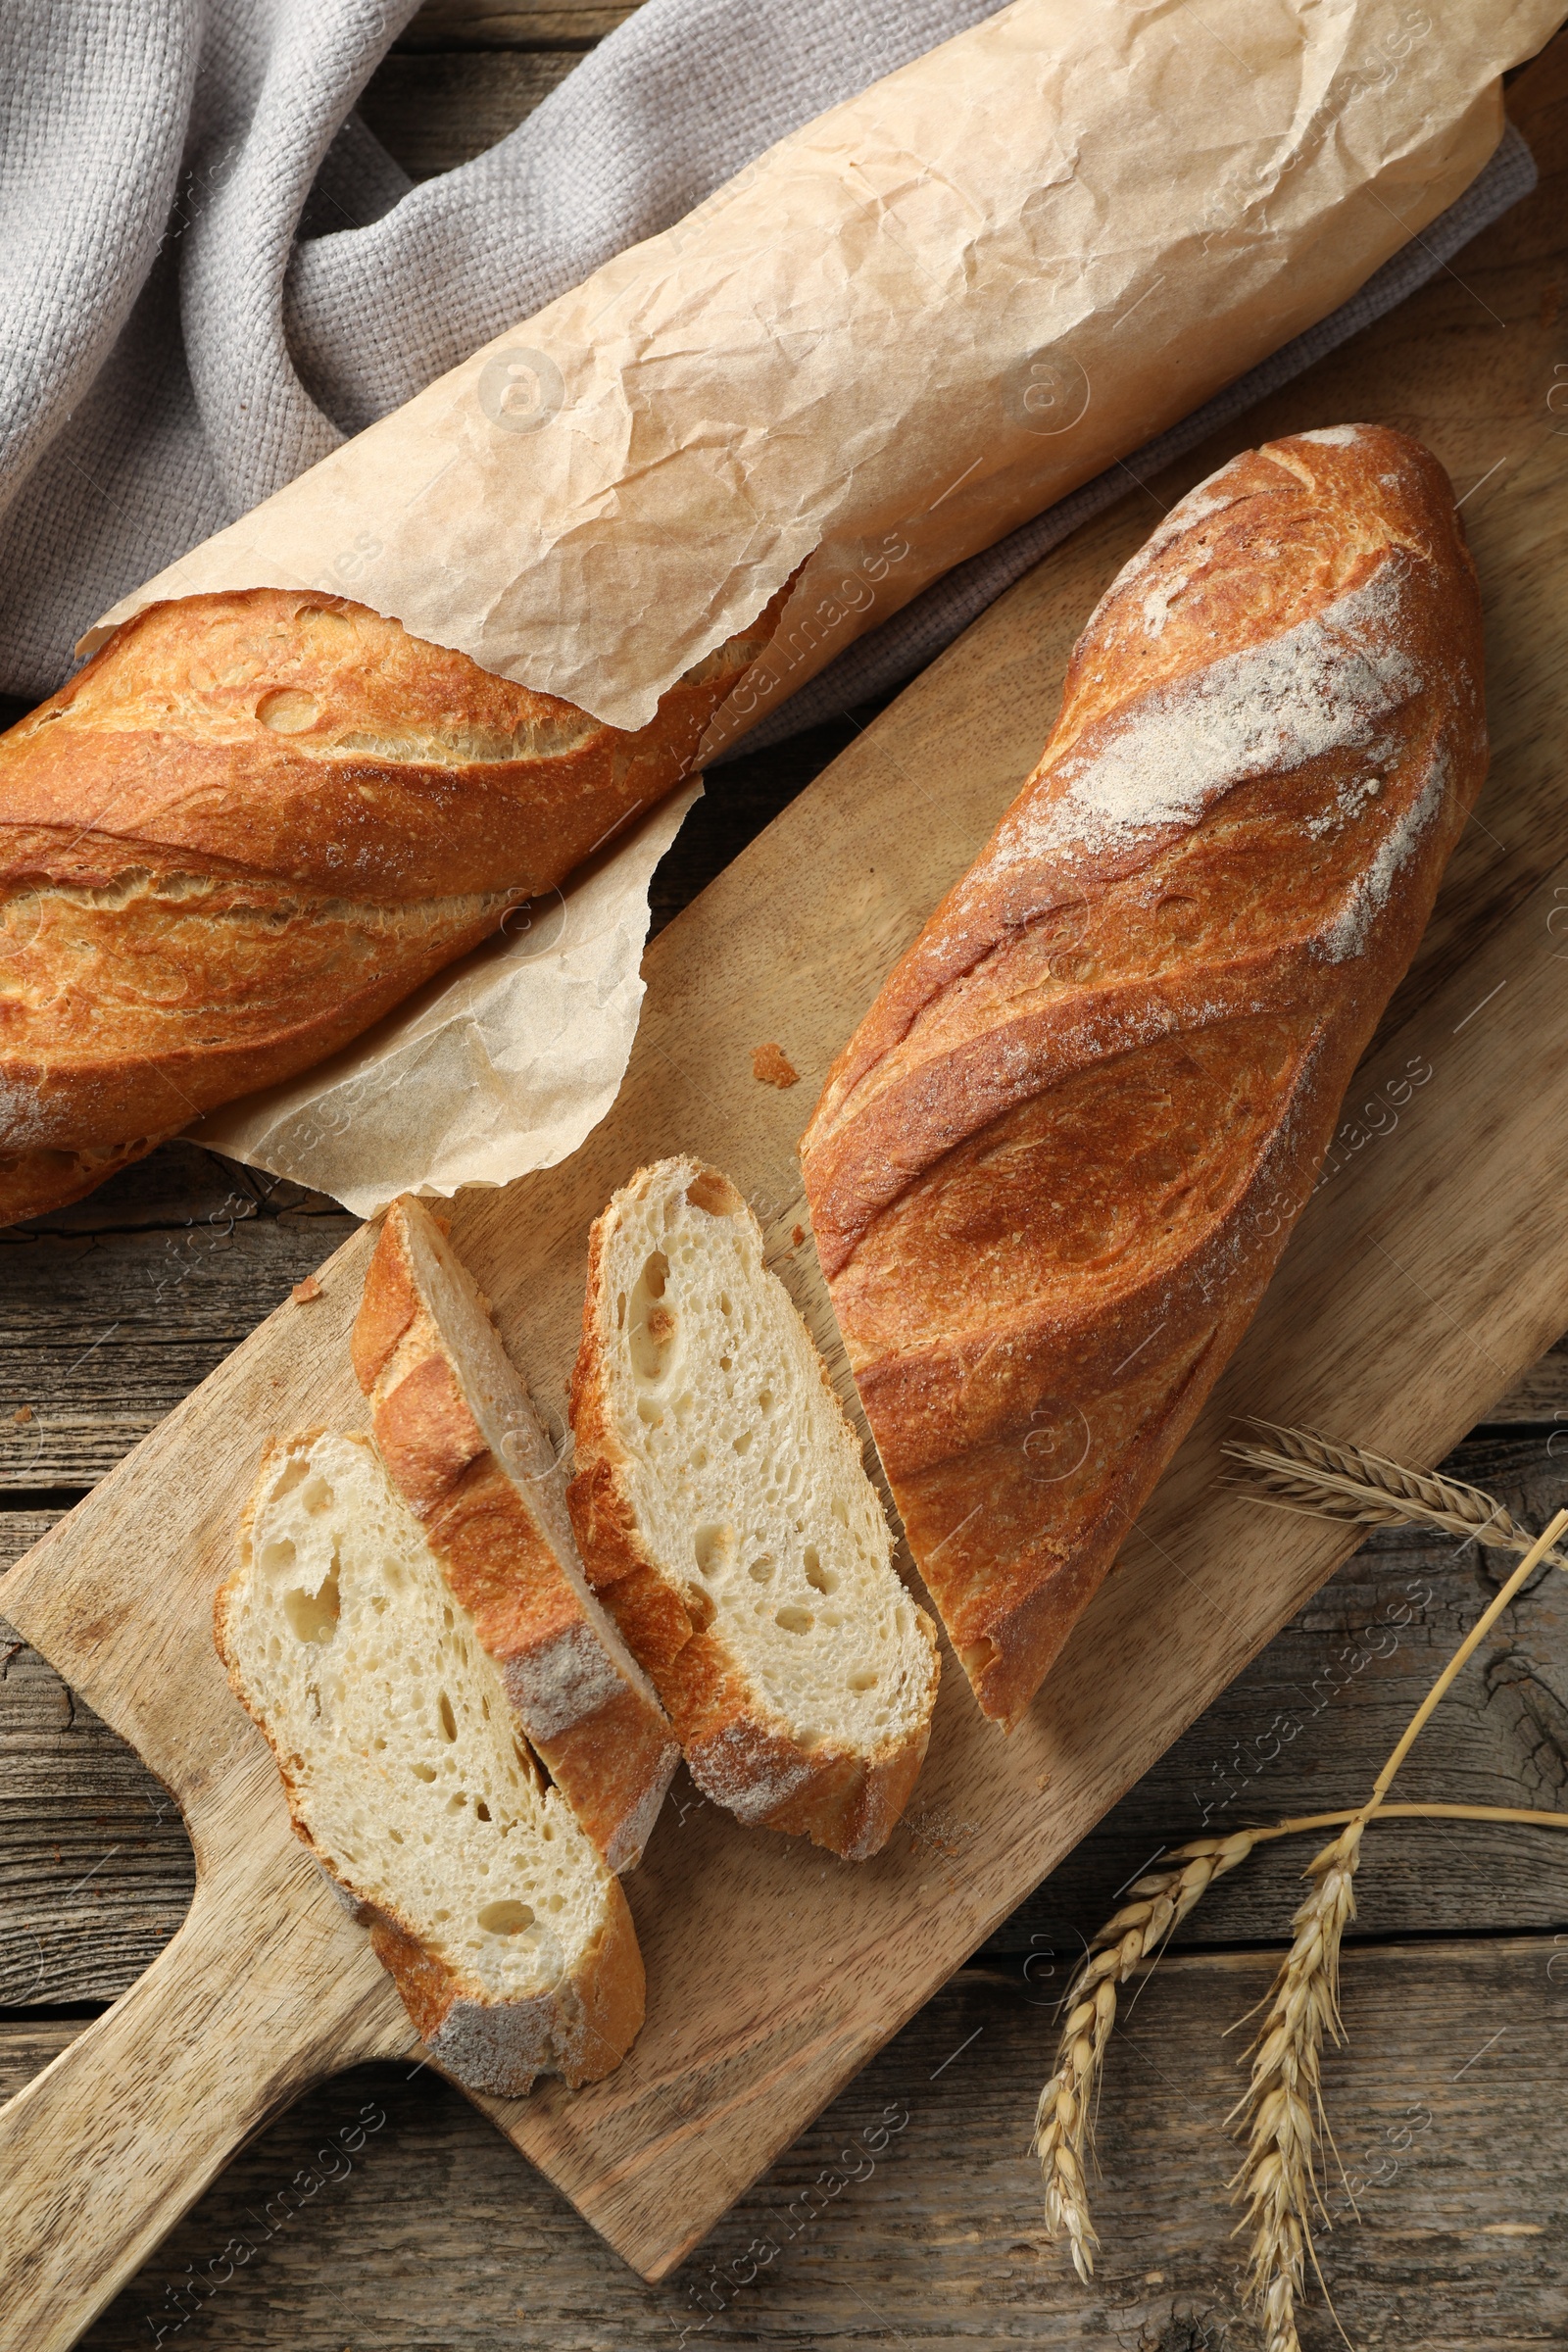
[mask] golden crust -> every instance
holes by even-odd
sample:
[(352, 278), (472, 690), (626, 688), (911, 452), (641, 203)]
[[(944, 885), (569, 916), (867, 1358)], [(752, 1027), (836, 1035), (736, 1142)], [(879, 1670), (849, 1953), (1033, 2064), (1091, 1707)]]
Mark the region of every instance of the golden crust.
[(227, 1610), (244, 1575), (256, 1504), (276, 1452), (320, 1434), (314, 1429), (294, 1439), (270, 1441), (238, 1533), (241, 1563), (218, 1591), (214, 1602), (214, 1642), (235, 1696), (260, 1729), (275, 1758), (294, 1833), (367, 1932), (376, 1956), (391, 1975), (416, 2030), (442, 2069), (466, 2087), (504, 2095), (524, 2095), (540, 2073), (559, 2075), (572, 2087), (604, 2078), (619, 2064), (644, 2022), (647, 1983), (632, 1917), (617, 1879), (607, 1882), (607, 1925), (566, 1975), (544, 1994), (506, 2003), (484, 1997), (478, 1984), (454, 1969), (396, 1912), (366, 1899), (314, 1838), (298, 1799), (296, 1758), (284, 1751), (247, 1690), (228, 1642)]
[(123, 626), (69, 685), (0, 738), (0, 1090), (15, 1183), (0, 1183), (0, 1222), (76, 1197), (91, 1166), (117, 1166), (220, 1103), (290, 1076), (345, 1046), (429, 978), (496, 929), (509, 906), (555, 887), (625, 820), (662, 797), (688, 769), (707, 721), (770, 634), (781, 601), (666, 693), (649, 725), (629, 734), (502, 678), (346, 599), (261, 588), (153, 606)]
[[(864, 1859), (881, 1849), (905, 1807), (929, 1744), (929, 1711), (911, 1737), (889, 1740), (869, 1755), (825, 1738), (808, 1756), (759, 1695), (723, 1637), (721, 1623), (693, 1616), (689, 1592), (664, 1573), (644, 1547), (624, 1481), (628, 1457), (613, 1425), (606, 1368), (615, 1339), (604, 1259), (622, 1195), (616, 1195), (591, 1229), (581, 1342), (571, 1383), (569, 1406), (577, 1468), (567, 1491), (568, 1506), (589, 1578), (660, 1692), (698, 1788), (746, 1823), (805, 1837), (846, 1859)], [(743, 1198), (718, 1170), (700, 1169), (687, 1189), (692, 1201), (713, 1213), (751, 1215)], [(915, 1616), (935, 1658), (935, 1632), (923, 1610)], [(824, 1386), (836, 1411), (841, 1409), (823, 1371)], [(633, 1193), (645, 1171), (637, 1172), (623, 1192)]]
[(454, 1594), (470, 1614), (480, 1641), (499, 1668), (526, 1736), (596, 1845), (614, 1871), (638, 1862), (678, 1758), (672, 1728), (650, 1691), (606, 1645), (558, 1555), (564, 1525), (553, 1536), (540, 1517), (544, 1500), (497, 1461), (470, 1410), (453, 1349), (420, 1284), (413, 1230), (462, 1277), (461, 1263), (421, 1202), (405, 1196), (391, 1204), (373, 1254), (352, 1342), (356, 1373), (371, 1404), (375, 1441), (394, 1483), (416, 1515)]
[(1037, 768), (975, 864), (937, 909), (838, 1058), (801, 1148), (817, 1247), (862, 1399), (915, 1554), (985, 1712), (1010, 1724), (1028, 1703), (1241, 1335), (1310, 1191), (1348, 1082), (1421, 934), (1443, 868), (1486, 773), (1479, 598), (1446, 475), (1427, 451), (1385, 427), (1294, 437), (1241, 456), (1183, 502), (1104, 596), (1072, 655), (1060, 716)]

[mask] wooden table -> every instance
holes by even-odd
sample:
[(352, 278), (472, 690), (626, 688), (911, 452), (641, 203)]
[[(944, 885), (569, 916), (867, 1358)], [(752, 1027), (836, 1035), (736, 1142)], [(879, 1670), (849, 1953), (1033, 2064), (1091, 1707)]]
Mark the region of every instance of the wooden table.
[[(1265, 1988), (1307, 1847), (1267, 1848), (1202, 1906), (1118, 2028), (1099, 2124), (1100, 2276), (1085, 2291), (1045, 2241), (1027, 2133), (1053, 2042), (1052, 2005), (1082, 1943), (1146, 1861), (1198, 1831), (1355, 1802), (1442, 1660), (1496, 1589), (1497, 1556), (1393, 1531), (1366, 1547), (662, 2286), (639, 2282), (464, 2099), (429, 2075), (367, 2068), (313, 2094), (254, 2141), (84, 2339), (92, 2347), (537, 2347), (549, 2352), (680, 2344), (1105, 2344), (1168, 2352), (1254, 2343), (1239, 2308), (1224, 2126), (1244, 2036), (1221, 2036)], [(1383, 1829), (1370, 1843), (1344, 1988), (1350, 2047), (1328, 2062), (1328, 2093), (1358, 2221), (1336, 2180), (1320, 2251), (1343, 2324), (1356, 2344), (1493, 2348), (1568, 2342), (1562, 2032), (1568, 2013), (1568, 1841), (1525, 1828), (1495, 1833), (1426, 1824)], [(76, 1208), (0, 1237), (0, 1566), (17, 1556), (351, 1230), (335, 1204), (174, 1144)], [(187, 1839), (172, 1801), (142, 1766), (24, 1645), (0, 1639), (4, 1883), (0, 1900), (0, 2093), (14, 2089), (139, 1974), (177, 1926), (193, 1883)], [(440, 171), (505, 133), (626, 10), (434, 0), (372, 82), (365, 113), (412, 171)], [(1561, 1805), (1568, 1772), (1568, 1590), (1543, 1583), (1503, 1620), (1417, 1749), (1400, 1793), (1501, 1805)], [(655, 910), (665, 921), (845, 743), (849, 720), (725, 769), (659, 875)], [(1474, 1431), (1452, 1465), (1539, 1525), (1568, 1492), (1568, 1342)], [(968, 1824), (922, 1811), (917, 1794), (905, 1830), (962, 1869)], [(1302, 2331), (1310, 2352), (1340, 2339), (1320, 2307)], [(890, 2135), (873, 2158), (862, 2134), (883, 2119)]]

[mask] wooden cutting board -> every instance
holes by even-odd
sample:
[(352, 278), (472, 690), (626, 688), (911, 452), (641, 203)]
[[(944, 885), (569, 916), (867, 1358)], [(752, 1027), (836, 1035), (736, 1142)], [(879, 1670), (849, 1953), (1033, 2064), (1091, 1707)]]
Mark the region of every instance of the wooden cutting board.
[[(1513, 107), (1543, 165), (1544, 188), (1417, 298), (1153, 489), (1141, 488), (1015, 589), (907, 691), (651, 949), (642, 1031), (614, 1111), (567, 1165), (459, 1203), (456, 1233), (543, 1405), (559, 1414), (577, 1333), (587, 1223), (641, 1159), (691, 1150), (727, 1168), (754, 1199), (778, 1268), (852, 1396), (808, 1240), (794, 1145), (829, 1061), (935, 900), (971, 858), (1032, 763), (1055, 710), (1067, 650), (1102, 586), (1176, 492), (1250, 439), (1350, 417), (1378, 417), (1422, 434), (1446, 461), (1464, 498), (1489, 612), (1494, 769), (1421, 953), (1353, 1092), (1322, 1184), (1246, 1343), (1027, 1721), (1009, 1740), (982, 1722), (949, 1659), (930, 1755), (905, 1826), (872, 1864), (845, 1866), (797, 1840), (746, 1833), (683, 1787), (628, 1888), (649, 1969), (649, 2021), (621, 2071), (592, 2089), (480, 2103), (633, 2266), (657, 2278), (1177, 1736), (1353, 1547), (1345, 1531), (1271, 1515), (1216, 1486), (1218, 1441), (1238, 1410), (1314, 1421), (1423, 1464), (1437, 1459), (1568, 1323), (1568, 1232), (1558, 1178), (1568, 1111), (1568, 671), (1559, 613), (1568, 598), (1568, 483), (1553, 386), (1568, 383), (1564, 60), (1551, 53), (1516, 85)], [(0, 2113), (8, 2215), (0, 2307), (35, 2352), (70, 2343), (240, 2143), (313, 2081), (366, 2057), (419, 2052), (392, 1988), (292, 1838), (269, 1753), (228, 1691), (211, 1645), (210, 1606), (266, 1434), (326, 1417), (363, 1425), (345, 1345), (370, 1243), (361, 1234), (323, 1268), (320, 1299), (282, 1307), (3, 1581), (0, 1609), (168, 1782), (192, 1832), (199, 1877), (189, 1919), (148, 1974)], [(778, 1042), (805, 1081), (784, 1094), (753, 1080), (751, 1048)], [(1017, 2136), (1027, 2136), (1033, 2090), (1018, 2085)]]

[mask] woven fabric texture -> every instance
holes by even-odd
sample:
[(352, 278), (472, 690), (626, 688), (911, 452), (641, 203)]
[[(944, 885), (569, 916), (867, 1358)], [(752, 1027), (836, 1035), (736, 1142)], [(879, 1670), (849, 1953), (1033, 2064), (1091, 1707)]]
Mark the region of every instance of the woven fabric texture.
[[(370, 74), (415, 11), (416, 0), (11, 0), (0, 21), (0, 693), (37, 699), (70, 672), (74, 639), (111, 603), (629, 244), (666, 227), (788, 130), (991, 13), (988, 0), (647, 0), (505, 140), (465, 167), (415, 186), (353, 112)], [(942, 582), (841, 660), (767, 723), (775, 737), (907, 677), (1125, 477), (1095, 483)], [(1471, 192), (1333, 318), (1268, 365), (1276, 382), (1397, 299), (1534, 181), (1528, 153), (1513, 133)]]

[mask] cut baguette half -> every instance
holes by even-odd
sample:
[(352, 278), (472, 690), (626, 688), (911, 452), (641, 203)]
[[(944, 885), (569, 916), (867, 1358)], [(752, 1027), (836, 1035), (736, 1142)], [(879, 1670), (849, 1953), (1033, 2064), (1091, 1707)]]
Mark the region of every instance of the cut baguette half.
[(747, 1203), (724, 1176), (687, 1157), (641, 1169), (593, 1227), (583, 1335), (570, 1394), (577, 1467), (567, 1497), (588, 1572), (661, 1691), (699, 1788), (746, 1823), (803, 1835), (846, 1858), (863, 1859), (881, 1848), (902, 1812), (925, 1752), (940, 1668), (933, 1627), (894, 1571), (887, 1522), (826, 1371), (782, 1283), (764, 1266), (762, 1235)]
[(644, 1969), (623, 1890), (518, 1737), (500, 1675), (368, 1440), (317, 1430), (270, 1445), (240, 1532), (240, 1564), (217, 1596), (214, 1634), (233, 1689), (274, 1748), (296, 1832), (356, 1911), (419, 2034), (444, 2071), (470, 2089), (518, 2096), (544, 2072), (577, 2085), (612, 2071), (644, 2018)]
[(586, 1580), (567, 1514), (562, 1475), (521, 1378), (505, 1352), (483, 1298), (427, 1208), (405, 1196), (389, 1208), (368, 1275), (352, 1341), (356, 1373), (371, 1403), (375, 1440), (394, 1482), (418, 1518), (450, 1587), (468, 1611), (531, 1743), (612, 1870), (628, 1869), (638, 1862), (679, 1758), (679, 1748), (658, 1695)]

